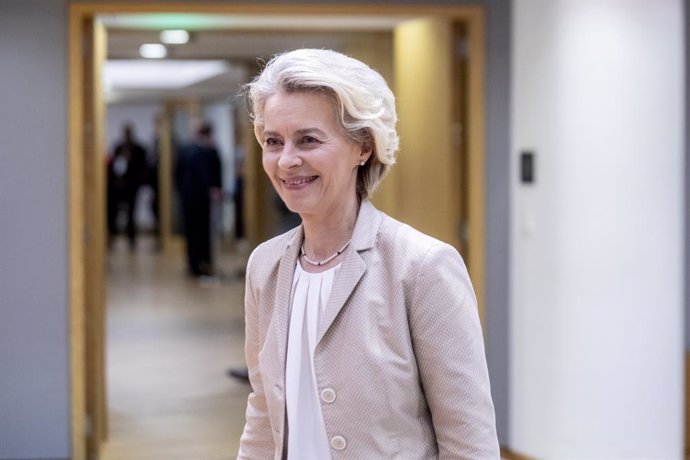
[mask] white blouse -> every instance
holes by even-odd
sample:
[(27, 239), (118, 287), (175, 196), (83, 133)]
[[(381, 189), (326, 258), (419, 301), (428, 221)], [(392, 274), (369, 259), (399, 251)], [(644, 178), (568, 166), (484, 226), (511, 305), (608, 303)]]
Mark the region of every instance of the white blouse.
[(334, 276), (341, 264), (320, 273), (310, 273), (303, 270), (298, 261), (293, 280), (286, 366), (286, 404), (288, 424), (288, 460), (323, 460), (331, 459), (330, 449), (320, 405), (313, 363), (319, 317), (324, 311), (331, 292)]

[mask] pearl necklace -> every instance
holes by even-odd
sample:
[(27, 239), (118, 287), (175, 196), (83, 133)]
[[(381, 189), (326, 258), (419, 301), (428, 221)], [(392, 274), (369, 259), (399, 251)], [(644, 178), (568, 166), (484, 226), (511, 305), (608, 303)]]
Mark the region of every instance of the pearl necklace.
[(335, 253), (329, 257), (321, 261), (315, 261), (309, 258), (306, 253), (304, 247), (304, 243), (302, 244), (301, 249), (301, 254), (306, 262), (310, 264), (315, 266), (319, 266), (324, 265), (331, 261), (341, 254), (350, 244), (351, 240), (348, 240), (342, 248)]

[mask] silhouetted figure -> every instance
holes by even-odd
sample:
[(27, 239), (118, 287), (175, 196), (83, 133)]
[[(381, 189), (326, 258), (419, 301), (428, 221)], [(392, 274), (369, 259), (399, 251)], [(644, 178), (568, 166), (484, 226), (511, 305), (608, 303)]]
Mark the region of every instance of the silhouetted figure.
[(118, 232), (117, 223), (119, 214), (125, 207), (127, 221), (126, 230), (130, 246), (133, 250), (136, 244), (136, 228), (134, 216), (137, 193), (146, 178), (147, 169), (146, 150), (134, 139), (134, 129), (132, 123), (126, 123), (123, 127), (122, 140), (116, 145), (108, 162), (107, 173), (108, 231), (110, 244)]
[(146, 182), (151, 187), (152, 197), (150, 204), (151, 213), (154, 220), (153, 233), (156, 240), (156, 249), (160, 249), (161, 245), (161, 233), (159, 199), (159, 170), (160, 148), (160, 130), (161, 116), (156, 116), (156, 129), (153, 142), (153, 147), (147, 159), (147, 175)]
[(244, 217), (243, 209), (244, 205), (244, 174), (243, 170), (244, 164), (244, 155), (239, 145), (236, 152), (235, 169), (235, 181), (233, 193), (233, 198), (235, 222), (235, 237), (236, 241), (240, 241), (245, 238)]
[(207, 122), (202, 122), (196, 130), (194, 142), (182, 147), (178, 153), (175, 175), (177, 188), (181, 198), (182, 214), (187, 253), (187, 267), (190, 275), (196, 277), (213, 275), (213, 263), (211, 255), (211, 202), (220, 200), (222, 183), (221, 160), (212, 138), (212, 125)]

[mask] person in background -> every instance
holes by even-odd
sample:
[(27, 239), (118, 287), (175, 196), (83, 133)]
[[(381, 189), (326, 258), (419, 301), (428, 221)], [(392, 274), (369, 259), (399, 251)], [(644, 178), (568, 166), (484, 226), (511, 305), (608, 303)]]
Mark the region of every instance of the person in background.
[(136, 247), (136, 234), (135, 211), (137, 194), (139, 189), (145, 180), (147, 171), (147, 156), (146, 151), (142, 145), (136, 141), (134, 133), (134, 126), (128, 122), (123, 125), (122, 132), (122, 140), (117, 144), (108, 160), (107, 169), (107, 218), (109, 241), (110, 246), (118, 232), (117, 224), (118, 216), (124, 205), (126, 209), (126, 230), (131, 250)]
[(234, 155), (234, 184), (232, 197), (234, 210), (234, 232), (235, 242), (238, 246), (246, 243), (246, 237), (244, 217), (244, 179), (245, 173), (244, 169), (245, 155), (243, 137), (244, 139), (242, 125), (235, 122), (234, 129), (235, 142)]
[(368, 199), (396, 159), (398, 143), (394, 94), (379, 74), (361, 62), (334, 51), (302, 49), (275, 56), (247, 87), (256, 137), (262, 147), (263, 168), (288, 209), (300, 215), (303, 224), (258, 246), (248, 260), (245, 297), (246, 335), (245, 351), (252, 391), (248, 397), (245, 426), (240, 442), (238, 459), (326, 460), (333, 458), (372, 459), (499, 459), (500, 455), (481, 327), (473, 287), (460, 254), (451, 246), (399, 222), (376, 209)]
[(150, 186), (152, 195), (150, 205), (150, 209), (153, 220), (153, 235), (155, 239), (155, 249), (160, 250), (162, 245), (161, 238), (160, 205), (159, 167), (160, 161), (160, 144), (163, 114), (156, 114), (154, 121), (155, 130), (150, 154), (147, 158), (147, 184)]
[(176, 186), (181, 199), (184, 230), (186, 245), (187, 267), (189, 275), (195, 278), (213, 276), (214, 272), (211, 245), (211, 203), (220, 201), (222, 197), (222, 175), (221, 160), (213, 139), (213, 127), (208, 121), (200, 121), (195, 131), (194, 140), (179, 150), (175, 169)]

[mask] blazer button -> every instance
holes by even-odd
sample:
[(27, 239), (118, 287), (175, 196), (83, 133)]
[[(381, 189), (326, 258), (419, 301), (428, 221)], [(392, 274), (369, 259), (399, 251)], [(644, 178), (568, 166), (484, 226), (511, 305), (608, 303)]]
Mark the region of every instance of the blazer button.
[(336, 450), (343, 450), (345, 449), (347, 445), (346, 441), (344, 437), (337, 435), (339, 436), (334, 436), (331, 440), (331, 447)]
[(329, 403), (329, 404), (334, 402), (336, 398), (336, 394), (334, 390), (330, 388), (326, 388), (321, 391), (321, 398), (325, 403)]

